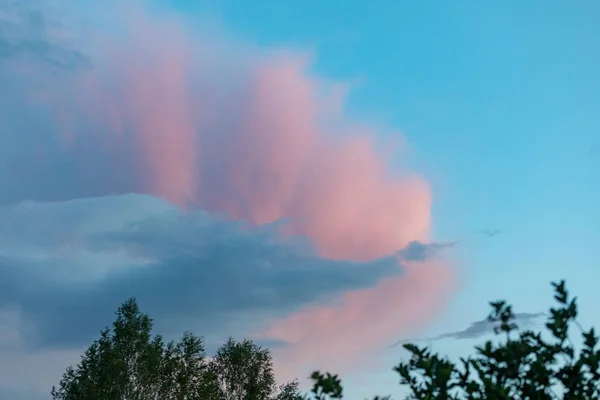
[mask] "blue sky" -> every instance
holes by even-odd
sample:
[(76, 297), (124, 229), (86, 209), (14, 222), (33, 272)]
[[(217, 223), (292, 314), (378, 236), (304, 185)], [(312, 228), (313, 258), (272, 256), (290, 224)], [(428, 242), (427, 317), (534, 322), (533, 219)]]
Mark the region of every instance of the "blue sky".
[[(592, 306), (600, 300), (593, 283), (600, 277), (595, 255), (600, 239), (600, 54), (599, 3), (590, 0), (571, 3), (552, 1), (506, 2), (494, 5), (476, 1), (437, 2), (345, 1), (205, 1), (177, 0), (160, 3), (164, 11), (174, 8), (200, 29), (207, 21), (233, 37), (266, 49), (289, 49), (312, 54), (311, 72), (320, 77), (351, 85), (345, 111), (354, 119), (377, 127), (374, 142), (394, 141), (394, 132), (401, 131), (410, 147), (409, 156), (391, 160), (399, 168), (407, 164), (425, 177), (432, 187), (432, 244), (460, 241), (449, 250), (459, 275), (460, 290), (447, 300), (447, 308), (415, 333), (426, 336), (463, 329), (488, 314), (488, 300), (508, 299), (522, 312), (542, 312), (550, 305), (550, 281), (564, 278), (580, 299), (583, 325), (600, 325)], [(22, 165), (30, 164), (33, 132), (44, 138), (53, 137), (44, 114), (21, 98), (24, 88), (47, 87), (55, 104), (72, 104), (58, 93), (78, 93), (59, 72), (60, 91), (45, 76), (23, 83), (2, 62), (9, 57), (0, 51), (0, 80), (18, 95), (0, 95), (0, 102), (11, 114), (0, 112), (0, 122), (5, 123), (0, 140), (7, 170), (25, 172), (25, 179), (0, 178), (0, 215), (22, 230), (0, 229), (0, 240), (10, 251), (0, 252), (0, 273), (19, 278), (4, 260), (16, 260), (25, 270), (64, 261), (59, 277), (81, 272), (75, 279), (97, 283), (104, 266), (143, 265), (147, 260), (133, 257), (124, 246), (134, 244), (151, 252), (146, 255), (165, 268), (165, 280), (175, 261), (180, 275), (198, 259), (186, 258), (195, 246), (189, 237), (206, 239), (206, 247), (238, 246), (236, 254), (209, 253), (225, 267), (213, 279), (220, 283), (226, 274), (248, 274), (239, 297), (213, 311), (187, 306), (177, 329), (198, 318), (213, 318), (254, 304), (270, 317), (279, 317), (308, 304), (307, 297), (326, 298), (326, 288), (318, 286), (306, 293), (293, 286), (320, 279), (340, 281), (335, 293), (366, 287), (389, 274), (388, 257), (360, 261), (354, 273), (343, 272), (344, 260), (337, 264), (314, 254), (305, 259), (305, 282), (292, 271), (262, 275), (259, 263), (248, 262), (252, 270), (233, 270), (242, 257), (259, 253), (275, 264), (285, 254), (290, 264), (300, 264), (285, 243), (274, 249), (267, 240), (273, 233), (268, 226), (248, 235), (201, 212), (186, 220), (175, 208), (151, 196), (173, 200), (167, 195), (146, 189), (126, 157), (130, 147), (111, 153), (98, 153), (95, 130), (71, 153), (43, 147), (50, 177)], [(64, 282), (48, 284), (48, 276), (31, 274), (42, 297), (34, 298), (15, 292), (0, 298), (0, 309), (14, 303), (50, 333), (26, 338), (50, 366), (57, 362), (47, 351), (66, 350), (56, 357), (64, 363), (88, 337), (57, 339), (65, 333), (39, 316), (69, 307), (75, 299), (84, 299), (98, 311), (100, 320), (85, 319), (86, 329), (95, 333), (122, 296), (123, 282), (101, 286), (101, 294), (115, 300), (107, 305), (96, 296), (75, 290)], [(372, 367), (345, 374), (348, 400), (359, 399), (376, 394), (399, 393), (391, 368), (404, 354), (394, 349)], [(75, 50), (66, 51), (61, 41), (51, 55), (77, 60), (82, 53), (98, 71), (110, 67), (108, 78), (125, 72), (86, 53), (85, 40), (77, 36)], [(246, 77), (246, 65), (262, 57), (239, 45), (227, 49), (237, 52), (223, 74)], [(169, 306), (190, 298), (184, 289), (171, 302), (154, 302), (149, 294), (146, 303), (162, 328), (168, 326)], [(477, 340), (445, 340), (434, 343), (437, 350), (454, 358), (469, 352)], [(249, 293), (266, 282), (275, 287), (273, 296), (295, 293), (276, 307)], [(205, 333), (216, 340), (224, 333), (245, 334), (256, 327), (237, 321)], [(140, 219), (161, 234), (150, 238), (147, 231), (123, 232), (120, 225)], [(72, 254), (50, 238), (85, 237)], [(37, 355), (28, 347), (25, 353), (13, 353), (17, 364), (26, 368)], [(126, 278), (154, 284), (151, 277), (132, 274)], [(58, 293), (53, 304), (40, 304), (34, 301)], [(206, 232), (214, 227), (224, 233), (215, 240)], [(175, 169), (169, 179), (177, 182), (184, 169)], [(480, 234), (480, 230), (500, 230), (493, 238)], [(167, 99), (179, 92), (163, 85)], [(100, 257), (97, 248), (118, 251)], [(82, 62), (70, 72), (86, 70)], [(81, 262), (92, 266), (84, 271), (78, 269)], [(16, 135), (22, 126), (29, 135)], [(41, 230), (39, 220), (51, 222)], [(87, 173), (102, 168), (109, 173)], [(147, 291), (137, 287), (141, 299)], [(186, 257), (174, 259), (177, 250)], [(87, 18), (101, 19), (88, 11)], [(150, 194), (139, 198), (132, 192)], [(135, 40), (122, 45), (138, 46)], [(117, 183), (113, 178), (124, 171)]]
[[(358, 83), (352, 87), (349, 106), (354, 115), (389, 123), (403, 132), (416, 152), (414, 163), (434, 180), (438, 196), (435, 207), (437, 237), (462, 236), (476, 230), (494, 228), (527, 232), (547, 245), (564, 248), (575, 258), (574, 243), (589, 249), (598, 240), (598, 215), (592, 206), (598, 201), (598, 155), (593, 150), (600, 142), (600, 122), (596, 116), (600, 104), (599, 53), (595, 51), (600, 35), (595, 16), (600, 6), (594, 1), (582, 1), (573, 6), (556, 0), (491, 6), (477, 1), (441, 2), (346, 2), (342, 8), (337, 4), (311, 1), (293, 3), (272, 1), (238, 2), (234, 1), (198, 2), (179, 0), (174, 3), (183, 10), (217, 16), (225, 26), (237, 34), (266, 45), (290, 45), (315, 51), (315, 69), (329, 77)], [(559, 234), (565, 228), (572, 234)]]
[[(592, 150), (600, 143), (600, 52), (600, 27), (597, 23), (600, 5), (593, 1), (541, 1), (490, 3), (474, 1), (369, 2), (347, 1), (342, 5), (335, 2), (228, 1), (195, 3), (183, 0), (176, 5), (189, 12), (207, 12), (219, 17), (223, 24), (238, 34), (267, 45), (291, 45), (315, 50), (316, 71), (337, 79), (355, 82), (348, 104), (354, 114), (375, 121), (384, 120), (404, 132), (414, 151), (414, 165), (425, 171), (434, 183), (434, 227), (437, 239), (460, 239), (464, 241), (456, 250), (464, 264), (464, 288), (436, 329), (459, 327), (487, 312), (487, 301), (504, 297), (530, 312), (546, 308), (550, 298), (550, 281), (564, 278), (581, 298), (583, 321), (598, 324), (590, 305), (600, 300), (594, 286), (599, 276), (596, 252), (600, 239), (600, 152)], [(501, 234), (485, 240), (474, 233), (482, 229), (501, 229)], [(459, 350), (466, 351), (473, 343), (465, 343)], [(457, 347), (437, 345), (442, 351)]]

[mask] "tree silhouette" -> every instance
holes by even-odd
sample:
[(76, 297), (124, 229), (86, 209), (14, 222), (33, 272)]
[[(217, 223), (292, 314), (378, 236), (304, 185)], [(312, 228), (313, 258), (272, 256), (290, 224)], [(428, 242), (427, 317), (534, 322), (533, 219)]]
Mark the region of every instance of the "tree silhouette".
[[(461, 359), (458, 364), (431, 351), (426, 347), (421, 348), (413, 344), (405, 344), (404, 348), (410, 353), (409, 361), (400, 363), (394, 369), (400, 376), (400, 383), (410, 390), (406, 398), (411, 400), (484, 399), (512, 400), (516, 399), (543, 400), (588, 400), (600, 398), (600, 352), (597, 348), (599, 338), (593, 328), (585, 332), (577, 322), (577, 298), (571, 298), (565, 286), (565, 282), (553, 283), (556, 306), (549, 309), (545, 334), (531, 330), (518, 331), (512, 307), (503, 301), (489, 303), (493, 309), (487, 319), (496, 324), (495, 333), (502, 336), (502, 341), (495, 343), (489, 340), (483, 345), (475, 348), (475, 355)], [(316, 399), (342, 398), (342, 385), (338, 376), (316, 372), (312, 376), (314, 384), (312, 392)], [(582, 336), (583, 343), (579, 351), (568, 336), (572, 326), (576, 327)]]
[(270, 352), (248, 340), (237, 342), (231, 338), (219, 349), (212, 360), (206, 356), (203, 339), (190, 332), (185, 332), (179, 340), (166, 343), (160, 335), (152, 335), (152, 321), (149, 316), (141, 312), (135, 299), (131, 298), (119, 307), (111, 329), (107, 328), (101, 331), (100, 337), (90, 345), (75, 368), (68, 367), (58, 386), (52, 388), (51, 395), (54, 400), (226, 400), (234, 399), (253, 400), (294, 400), (301, 399), (297, 381), (293, 381), (278, 387), (275, 381)]

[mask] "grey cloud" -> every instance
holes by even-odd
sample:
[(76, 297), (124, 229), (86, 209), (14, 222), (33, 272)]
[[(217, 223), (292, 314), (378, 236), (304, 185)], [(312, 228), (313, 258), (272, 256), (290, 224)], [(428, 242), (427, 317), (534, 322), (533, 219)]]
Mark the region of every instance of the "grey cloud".
[(41, 39), (32, 39), (16, 41), (11, 41), (0, 38), (0, 59), (4, 58), (7, 59), (23, 55), (34, 56), (42, 60), (52, 66), (70, 69), (75, 69), (82, 66), (89, 67), (89, 60), (83, 55), (76, 51), (50, 43)]
[[(122, 187), (127, 184), (127, 170), (119, 161), (111, 165), (110, 158), (98, 150), (98, 135), (91, 137), (87, 143), (75, 144), (74, 150), (80, 150), (79, 154), (68, 153), (62, 144), (54, 116), (36, 106), (36, 101), (51, 93), (53, 97), (51, 104), (58, 105), (61, 93), (68, 92), (73, 78), (79, 75), (73, 72), (88, 71), (91, 66), (90, 60), (63, 32), (61, 19), (65, 14), (54, 13), (37, 1), (16, 1), (0, 0), (0, 89), (0, 169), (5, 172), (0, 177), (0, 205), (31, 199), (49, 201), (123, 192)], [(110, 175), (117, 178), (112, 183), (98, 171), (110, 171)], [(90, 161), (87, 166), (79, 171), (74, 167), (86, 159)], [(96, 133), (91, 127), (85, 127), (87, 132)], [(75, 113), (79, 111), (72, 107), (69, 111)], [(93, 187), (96, 180), (100, 186)]]
[(1, 352), (0, 363), (0, 400), (22, 400), (48, 399), (51, 386), (59, 382), (62, 374), (67, 366), (77, 364), (84, 349), (74, 349), (66, 351), (42, 351), (33, 353), (24, 351), (20, 348)]
[[(488, 334), (493, 333), (494, 329), (498, 324), (490, 321), (486, 318), (472, 323), (466, 329), (459, 331), (443, 333), (430, 338), (412, 339), (407, 339), (396, 342), (391, 346), (394, 347), (403, 343), (415, 341), (434, 341), (444, 339), (474, 339)], [(544, 313), (515, 313), (514, 316), (515, 317), (514, 321), (518, 324), (519, 328), (525, 328), (535, 323), (538, 318), (544, 315)]]
[(418, 241), (412, 241), (404, 248), (398, 252), (398, 256), (402, 259), (406, 261), (421, 262), (433, 257), (436, 253), (445, 248), (450, 248), (455, 246), (459, 241), (447, 242), (437, 242), (425, 243)]
[(72, 45), (65, 40), (52, 36), (51, 31), (62, 26), (61, 21), (50, 16), (48, 11), (36, 2), (28, 4), (22, 1), (17, 2), (4, 0), (0, 2), (0, 60), (13, 60), (17, 58), (27, 57), (27, 61), (40, 61), (48, 66), (72, 70), (90, 67), (89, 59)]
[(0, 387), (0, 400), (13, 400), (17, 399), (38, 400), (47, 400), (49, 392), (48, 390), (40, 391), (42, 390), (26, 389), (16, 389), (9, 387)]
[(269, 339), (261, 340), (263, 339), (259, 339), (254, 342), (258, 345), (272, 350), (288, 346), (291, 344), (287, 342), (282, 340)]
[(394, 256), (361, 263), (322, 259), (289, 241), (285, 243), (278, 241), (271, 226), (252, 228), (200, 211), (183, 214), (176, 208), (149, 196), (130, 195), (126, 196), (71, 201), (53, 204), (29, 203), (3, 208), (0, 214), (5, 222), (0, 230), (0, 305), (17, 304), (29, 326), (24, 332), (27, 345), (41, 347), (71, 347), (85, 344), (108, 322), (117, 306), (128, 297), (135, 296), (143, 308), (156, 318), (163, 331), (176, 330), (194, 321), (202, 323), (202, 333), (210, 337), (243, 325), (246, 329), (273, 317), (285, 315), (305, 305), (326, 302), (342, 291), (373, 286), (383, 277), (401, 273)]

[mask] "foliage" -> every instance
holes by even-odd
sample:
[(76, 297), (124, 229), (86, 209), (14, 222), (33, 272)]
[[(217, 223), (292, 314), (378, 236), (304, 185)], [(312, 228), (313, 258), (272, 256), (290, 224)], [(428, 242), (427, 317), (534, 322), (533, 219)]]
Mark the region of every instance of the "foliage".
[(256, 400), (269, 398), (275, 386), (273, 367), (268, 350), (262, 349), (251, 341), (247, 340), (237, 342), (230, 338), (218, 351), (211, 364), (211, 369), (218, 378), (218, 385), (226, 400), (235, 400), (239, 399)]
[(179, 340), (166, 343), (160, 335), (152, 335), (152, 319), (140, 311), (137, 303), (133, 297), (119, 307), (111, 329), (102, 330), (99, 338), (91, 344), (76, 367), (68, 367), (58, 386), (52, 388), (51, 395), (54, 400), (239, 400), (294, 400), (301, 399), (297, 381), (292, 381), (277, 388), (270, 353), (248, 340), (237, 342), (230, 338), (217, 352), (214, 358), (210, 359), (206, 356), (203, 338), (186, 331)]
[[(231, 338), (210, 358), (206, 356), (203, 338), (186, 331), (178, 341), (165, 342), (160, 335), (152, 335), (152, 319), (140, 311), (135, 299), (130, 299), (119, 307), (111, 329), (102, 330), (99, 338), (91, 344), (76, 367), (68, 367), (57, 388), (52, 388), (52, 399), (57, 400), (271, 400), (299, 400), (308, 398), (301, 395), (296, 380), (277, 387), (270, 352), (249, 340), (237, 341)], [(553, 283), (557, 306), (550, 308), (544, 334), (530, 330), (518, 330), (512, 308), (505, 301), (491, 302), (492, 311), (487, 318), (496, 325), (495, 333), (501, 336), (499, 341), (489, 341), (476, 348), (473, 356), (462, 358), (456, 363), (424, 347), (408, 344), (403, 347), (410, 353), (410, 359), (393, 368), (400, 376), (400, 383), (408, 389), (407, 400), (460, 399), (586, 400), (600, 398), (600, 352), (597, 348), (599, 338), (593, 328), (585, 332), (577, 322), (577, 300), (569, 296), (564, 282)], [(314, 383), (311, 393), (315, 400), (340, 399), (344, 396), (340, 377), (327, 373), (314, 372), (311, 377)], [(568, 336), (573, 325), (582, 333), (582, 344), (578, 350)], [(390, 399), (375, 397), (375, 400)]]
[[(577, 300), (569, 296), (564, 282), (553, 283), (556, 305), (549, 310), (546, 335), (532, 330), (519, 331), (515, 323), (512, 308), (503, 301), (491, 302), (492, 310), (488, 319), (496, 324), (495, 333), (504, 336), (500, 342), (487, 341), (483, 346), (476, 347), (474, 356), (461, 359), (458, 365), (448, 359), (426, 349), (408, 343), (404, 347), (411, 355), (409, 361), (401, 363), (393, 369), (400, 374), (400, 383), (409, 389), (408, 400), (457, 399), (488, 399), (511, 400), (515, 399), (546, 400), (584, 400), (600, 398), (600, 352), (597, 348), (599, 338), (593, 328), (585, 332), (577, 322)], [(342, 386), (338, 376), (316, 372), (310, 377), (314, 380), (313, 394), (317, 400), (342, 398)], [(583, 343), (579, 352), (568, 336), (571, 325), (576, 325), (582, 335)]]

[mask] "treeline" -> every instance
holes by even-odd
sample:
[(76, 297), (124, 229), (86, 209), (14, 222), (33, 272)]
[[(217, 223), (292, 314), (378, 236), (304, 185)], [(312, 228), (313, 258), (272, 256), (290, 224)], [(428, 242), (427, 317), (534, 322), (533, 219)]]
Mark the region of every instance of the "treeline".
[(206, 355), (203, 338), (186, 331), (179, 340), (166, 342), (161, 335), (152, 335), (152, 319), (140, 311), (136, 300), (131, 298), (118, 308), (112, 327), (104, 329), (97, 340), (91, 344), (76, 367), (68, 367), (58, 386), (51, 389), (52, 398), (56, 400), (234, 400), (297, 400), (302, 398), (296, 380), (278, 386), (275, 380), (272, 359), (268, 349), (264, 349), (249, 340), (237, 341), (231, 338), (219, 348), (213, 358)]
[[(309, 394), (302, 394), (296, 381), (277, 385), (270, 352), (249, 340), (237, 341), (231, 338), (211, 357), (207, 357), (202, 338), (187, 331), (178, 341), (165, 342), (160, 335), (152, 335), (152, 319), (140, 311), (135, 300), (131, 298), (119, 308), (112, 327), (101, 332), (99, 339), (93, 342), (75, 368), (69, 367), (57, 387), (52, 388), (52, 399), (59, 400), (296, 400), (312, 398), (320, 400), (344, 398), (341, 379), (336, 375), (314, 372), (311, 377), (314, 384)], [(570, 297), (564, 281), (553, 283), (556, 306), (549, 309), (544, 332), (518, 329), (511, 306), (503, 301), (491, 302), (492, 310), (488, 319), (495, 324), (498, 338), (475, 348), (473, 354), (456, 362), (413, 344), (403, 345), (410, 356), (394, 368), (407, 392), (406, 399), (413, 400), (481, 399), (496, 400), (583, 400), (600, 399), (600, 360), (599, 339), (594, 329), (584, 330), (576, 321), (578, 311), (576, 298)], [(574, 326), (581, 337), (581, 345), (574, 345), (570, 333)], [(382, 400), (390, 397), (374, 397)]]

